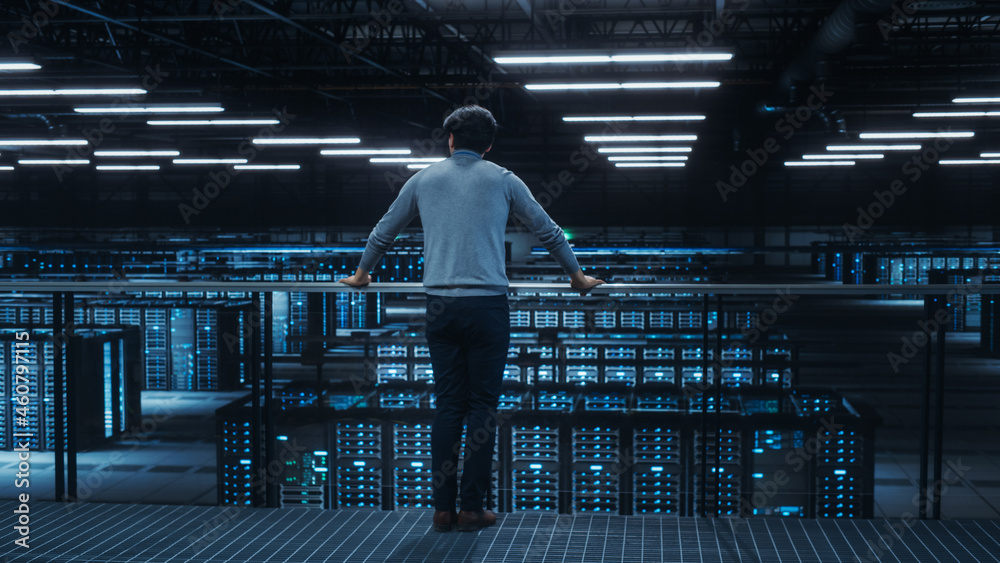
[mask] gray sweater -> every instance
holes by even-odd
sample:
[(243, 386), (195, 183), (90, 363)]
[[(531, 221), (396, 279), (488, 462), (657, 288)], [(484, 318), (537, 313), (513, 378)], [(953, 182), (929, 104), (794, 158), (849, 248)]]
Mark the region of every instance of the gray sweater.
[(371, 232), (359, 267), (369, 273), (390, 247), (398, 233), (419, 215), (424, 231), (424, 285), (428, 294), (451, 296), (497, 295), (507, 293), (508, 281), (505, 271), (505, 250), (504, 239), (508, 217), (511, 212), (542, 244), (569, 275), (581, 268), (561, 229), (536, 201), (527, 187), (515, 174), (466, 150), (457, 150), (451, 157), (419, 171), (406, 182), (386, 213)]

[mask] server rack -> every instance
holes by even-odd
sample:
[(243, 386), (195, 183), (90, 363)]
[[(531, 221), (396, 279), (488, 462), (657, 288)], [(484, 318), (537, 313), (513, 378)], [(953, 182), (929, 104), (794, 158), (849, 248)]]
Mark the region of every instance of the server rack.
[[(549, 384), (544, 388), (509, 382), (505, 387), (496, 446), (491, 502), (501, 510), (567, 513), (662, 514), (733, 517), (762, 515), (792, 517), (870, 517), (873, 509), (874, 428), (880, 421), (869, 408), (849, 403), (831, 390), (741, 386), (696, 393), (667, 384), (637, 386)], [(282, 502), (337, 508), (426, 508), (432, 506), (429, 437), (433, 413), (427, 386), (410, 382), (383, 383), (364, 396), (334, 386), (311, 392), (302, 386), (283, 394), (278, 440), (292, 441), (311, 454), (291, 465), (280, 488)], [(254, 471), (241, 465), (253, 463), (248, 441), (247, 399), (220, 410), (217, 417), (233, 450), (220, 450), (220, 503), (253, 502)]]

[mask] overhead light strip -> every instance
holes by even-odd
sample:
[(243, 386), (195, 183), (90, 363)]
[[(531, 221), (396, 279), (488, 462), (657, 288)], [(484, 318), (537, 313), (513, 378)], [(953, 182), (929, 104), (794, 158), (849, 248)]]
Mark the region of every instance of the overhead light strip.
[(1000, 159), (943, 159), (938, 161), (942, 165), (996, 165), (1000, 164)]
[(156, 171), (160, 170), (160, 165), (97, 165), (96, 168), (99, 171)]
[(23, 159), (18, 161), (18, 163), (24, 165), (62, 165), (71, 166), (86, 165), (90, 163), (90, 161), (85, 159), (67, 159), (63, 160), (51, 159)]
[(696, 88), (718, 88), (722, 83), (715, 81), (692, 81), (690, 82), (660, 82), (638, 83), (564, 83), (542, 84), (525, 84), (524, 87), (529, 90), (538, 91), (583, 90), (606, 90), (629, 89), (673, 89)]
[(411, 149), (402, 149), (321, 149), (320, 154), (324, 156), (362, 156), (385, 155), (407, 155), (411, 154)]
[(231, 126), (254, 125), (275, 125), (281, 122), (276, 119), (221, 119), (219, 120), (148, 120), (146, 125), (157, 126)]
[(650, 153), (688, 153), (693, 151), (691, 147), (676, 146), (678, 147), (601, 147), (597, 149), (597, 153), (608, 154)]
[(960, 97), (952, 99), (952, 103), (960, 104), (977, 103), (981, 103), (985, 104), (992, 103), (1000, 103), (1000, 97)]
[(8, 89), (0, 90), (0, 96), (16, 97), (25, 96), (37, 97), (40, 96), (93, 96), (108, 95), (113, 96), (136, 95), (143, 95), (147, 93), (145, 89), (129, 88), (105, 88), (101, 89)]
[(377, 157), (375, 158), (370, 158), (368, 162), (375, 164), (431, 164), (445, 160), (445, 157), (433, 157), (395, 158), (391, 157), (383, 158)]
[(956, 111), (954, 112), (916, 112), (911, 115), (915, 118), (946, 118), (969, 117), (995, 117), (1000, 116), (1000, 111)]
[(223, 107), (217, 106), (162, 106), (126, 107), (80, 107), (74, 108), (74, 112), (85, 114), (137, 114), (168, 113), (172, 114), (179, 113), (216, 113), (225, 111)]
[(94, 156), (105, 157), (172, 157), (179, 156), (180, 151), (176, 150), (150, 150), (146, 151), (140, 150), (94, 150)]
[(884, 155), (876, 153), (869, 153), (865, 154), (805, 154), (802, 156), (803, 160), (870, 160), (883, 159)]
[(644, 116), (640, 115), (632, 116), (567, 116), (561, 119), (565, 122), (644, 122), (667, 121), (697, 121), (706, 119), (706, 115), (648, 115)]
[(649, 168), (668, 167), (675, 168), (684, 167), (686, 163), (680, 162), (617, 162), (614, 166), (621, 168)]
[(360, 143), (360, 139), (355, 137), (339, 137), (325, 138), (311, 137), (309, 138), (263, 138), (253, 139), (253, 144), (262, 145), (313, 145), (336, 144), (355, 144)]
[(251, 164), (238, 164), (233, 167), (236, 170), (251, 170), (255, 171), (276, 170), (298, 170), (302, 167), (297, 164), (275, 164), (271, 165)]
[(600, 64), (623, 63), (690, 62), (730, 61), (733, 57), (731, 53), (718, 52), (714, 53), (640, 53), (611, 55), (589, 54), (567, 55), (548, 55), (498, 56), (493, 59), (498, 64), (525, 65), (548, 64)]
[(811, 167), (834, 166), (854, 166), (856, 162), (848, 160), (833, 160), (825, 161), (811, 160), (809, 161), (786, 161), (783, 165), (790, 167)]
[(191, 159), (173, 159), (172, 162), (179, 165), (193, 165), (216, 164), (246, 164), (248, 159), (222, 159), (200, 158), (193, 158)]
[(963, 131), (953, 132), (949, 131), (941, 132), (876, 132), (860, 133), (858, 138), (865, 139), (921, 139), (944, 138), (972, 138), (976, 133), (969, 131)]
[(688, 156), (658, 156), (648, 155), (646, 156), (611, 156), (607, 159), (612, 162), (621, 161), (641, 161), (645, 162), (652, 161), (688, 161)]
[(916, 144), (883, 144), (879, 145), (830, 145), (826, 147), (826, 151), (907, 151), (920, 150), (922, 145)]
[(608, 142), (637, 142), (682, 141), (697, 141), (697, 135), (691, 134), (680, 134), (678, 135), (589, 135), (584, 137), (584, 141), (597, 143)]
[(35, 70), (42, 69), (40, 65), (34, 63), (18, 62), (0, 62), (0, 71), (8, 71), (31, 70)]
[(83, 146), (88, 144), (88, 140), (78, 139), (55, 139), (51, 140), (31, 139), (0, 139), (0, 146), (10, 147), (17, 146)]

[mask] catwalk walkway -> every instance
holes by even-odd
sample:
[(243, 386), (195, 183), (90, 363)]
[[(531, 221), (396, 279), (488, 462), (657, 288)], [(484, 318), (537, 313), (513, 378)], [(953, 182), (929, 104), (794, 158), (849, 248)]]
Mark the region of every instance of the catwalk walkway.
[(474, 533), (434, 533), (430, 528), (431, 511), (395, 511), (283, 509), (88, 503), (68, 507), (54, 502), (32, 502), (29, 507), (29, 549), (15, 546), (16, 502), (2, 501), (0, 511), (4, 516), (0, 561), (49, 563), (120, 562), (140, 563), (151, 562), (508, 562), (763, 562), (1000, 562), (1000, 521), (980, 520), (905, 522), (897, 520), (710, 519), (597, 515), (559, 515), (544, 513), (501, 514), (499, 525)]

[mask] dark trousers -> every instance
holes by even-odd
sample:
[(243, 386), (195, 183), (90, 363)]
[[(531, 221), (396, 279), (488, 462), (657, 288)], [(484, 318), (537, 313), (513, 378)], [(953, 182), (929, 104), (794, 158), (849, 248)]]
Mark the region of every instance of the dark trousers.
[(455, 510), (458, 487), (458, 457), (461, 447), (463, 425), (467, 426), (463, 472), (461, 480), (461, 510), (482, 511), (491, 471), (497, 423), (497, 410), (510, 339), (509, 306), (506, 295), (462, 297), (445, 297), (429, 295), (427, 299), (426, 336), (432, 361), (436, 410), (431, 433), (432, 468), (433, 474), (432, 485), (436, 510), (449, 511)]

